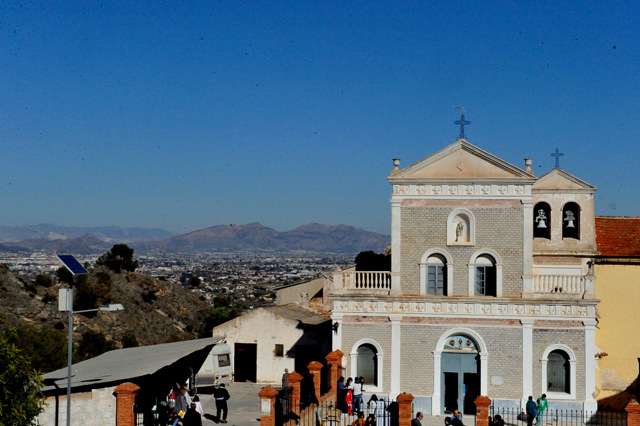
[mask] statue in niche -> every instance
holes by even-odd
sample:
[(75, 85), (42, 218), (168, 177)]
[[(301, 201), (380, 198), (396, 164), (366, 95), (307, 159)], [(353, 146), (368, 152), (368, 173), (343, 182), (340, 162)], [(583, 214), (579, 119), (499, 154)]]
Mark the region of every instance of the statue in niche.
[(537, 224), (537, 228), (547, 228), (546, 224), (547, 220), (545, 213), (543, 209), (539, 209), (538, 211), (538, 215), (535, 220)]
[(564, 220), (566, 223), (567, 221), (566, 227), (569, 228), (575, 228), (575, 227), (574, 223), (575, 219), (573, 212), (569, 210), (566, 211), (566, 216)]
[(465, 240), (464, 231), (464, 223), (461, 219), (457, 222), (456, 229), (456, 237), (455, 241), (457, 242), (461, 242)]

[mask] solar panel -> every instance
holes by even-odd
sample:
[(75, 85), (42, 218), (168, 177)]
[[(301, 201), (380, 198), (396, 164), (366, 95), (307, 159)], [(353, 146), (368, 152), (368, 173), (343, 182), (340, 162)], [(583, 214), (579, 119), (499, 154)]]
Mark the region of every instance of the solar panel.
[(84, 274), (88, 274), (88, 271), (71, 255), (57, 255), (58, 258), (70, 272), (74, 275)]

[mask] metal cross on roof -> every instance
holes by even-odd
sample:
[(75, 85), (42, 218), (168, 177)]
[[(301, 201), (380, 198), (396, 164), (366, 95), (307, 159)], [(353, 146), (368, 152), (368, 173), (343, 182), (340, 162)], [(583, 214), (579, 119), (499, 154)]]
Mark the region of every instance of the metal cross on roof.
[(461, 119), (454, 122), (456, 125), (460, 125), (460, 132), (459, 139), (465, 139), (464, 128), (465, 125), (469, 125), (472, 123), (469, 121), (465, 120), (464, 114), (465, 110), (464, 107), (457, 106), (453, 106), (454, 109), (461, 109)]
[(557, 147), (554, 154), (553, 152), (550, 156), (555, 157), (555, 168), (560, 168), (559, 165), (559, 157), (563, 156), (564, 154), (559, 152), (559, 150)]

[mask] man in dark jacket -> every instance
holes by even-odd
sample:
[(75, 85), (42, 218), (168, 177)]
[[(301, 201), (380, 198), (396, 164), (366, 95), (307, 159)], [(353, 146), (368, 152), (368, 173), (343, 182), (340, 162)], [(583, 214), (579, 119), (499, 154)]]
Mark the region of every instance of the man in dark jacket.
[(227, 411), (228, 413), (227, 400), (231, 397), (226, 389), (224, 384), (220, 384), (218, 388), (214, 390), (214, 396), (216, 404), (217, 414), (217, 420), (223, 423), (227, 423)]
[(528, 426), (532, 426), (533, 422), (536, 417), (537, 413), (537, 406), (535, 402), (534, 403), (533, 398), (534, 397), (530, 396), (528, 397), (528, 401), (526, 404), (527, 424)]

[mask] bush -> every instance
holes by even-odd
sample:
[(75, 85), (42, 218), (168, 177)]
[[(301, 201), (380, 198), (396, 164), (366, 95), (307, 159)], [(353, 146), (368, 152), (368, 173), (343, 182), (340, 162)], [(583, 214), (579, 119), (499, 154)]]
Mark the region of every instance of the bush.
[(74, 355), (74, 362), (77, 362), (92, 358), (111, 350), (116, 349), (116, 344), (105, 337), (104, 333), (91, 330), (86, 330), (82, 335), (79, 343)]
[(53, 283), (51, 276), (42, 274), (37, 274), (35, 280), (35, 285), (40, 287), (49, 288)]

